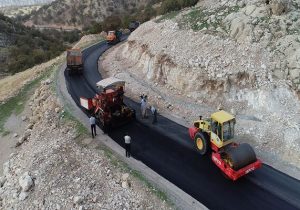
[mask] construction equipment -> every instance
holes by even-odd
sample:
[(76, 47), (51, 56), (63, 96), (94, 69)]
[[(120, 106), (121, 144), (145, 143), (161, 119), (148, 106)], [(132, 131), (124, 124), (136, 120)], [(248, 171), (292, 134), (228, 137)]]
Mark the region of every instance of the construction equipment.
[(67, 50), (67, 69), (66, 69), (69, 75), (77, 73), (78, 74), (82, 74), (83, 72), (83, 61), (82, 54), (80, 49), (71, 49)]
[(233, 141), (234, 135), (234, 127), (236, 122), (235, 117), (225, 111), (221, 110), (211, 115), (211, 118), (203, 120), (201, 115), (199, 120), (195, 121), (193, 127), (189, 128), (189, 134), (191, 138), (194, 142), (196, 149), (200, 155), (205, 155), (211, 150), (212, 160), (221, 170), (226, 177), (234, 181), (250, 172), (260, 168), (262, 164), (260, 160), (256, 158), (256, 154), (252, 148), (249, 144), (245, 143), (238, 144)]
[(122, 33), (121, 31), (117, 30), (115, 31), (109, 31), (106, 39), (108, 44), (115, 44), (121, 41)]
[(136, 21), (131, 21), (129, 25), (129, 29), (131, 33), (132, 32), (140, 26), (140, 22)]
[(125, 81), (115, 78), (111, 77), (100, 81), (96, 84), (99, 89), (99, 94), (96, 94), (94, 98), (89, 98), (89, 99), (82, 97), (80, 99), (80, 103), (82, 107), (89, 111), (89, 114), (94, 115), (96, 119), (100, 122), (102, 128), (106, 133), (111, 127), (116, 127), (131, 121), (131, 120), (135, 119), (135, 111), (124, 104), (123, 99), (125, 85)]

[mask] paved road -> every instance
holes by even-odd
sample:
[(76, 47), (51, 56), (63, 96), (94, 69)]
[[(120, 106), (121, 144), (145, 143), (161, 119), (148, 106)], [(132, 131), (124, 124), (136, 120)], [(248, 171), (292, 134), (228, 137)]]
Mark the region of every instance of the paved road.
[[(221, 174), (219, 170), (212, 162), (208, 156), (202, 157), (196, 154), (193, 149), (193, 145), (188, 136), (187, 128), (177, 124), (161, 116), (158, 116), (158, 124), (154, 126), (150, 123), (151, 119), (141, 120), (139, 113), (139, 105), (127, 98), (126, 103), (137, 110), (137, 120), (133, 122), (112, 131), (109, 135), (114, 140), (120, 145), (124, 147), (123, 136), (128, 131), (133, 140), (132, 147), (133, 157), (139, 160), (195, 198), (210, 209), (226, 209), (230, 210), (237, 209), (247, 209), (252, 210), (265, 209), (280, 209), (284, 210), (293, 209), (300, 209), (300, 181), (286, 175), (266, 165), (246, 177), (234, 182), (225, 179)], [(100, 43), (84, 51), (85, 67), (85, 75), (68, 77), (65, 73), (66, 82), (68, 90), (75, 102), (79, 105), (79, 96), (93, 97), (97, 90), (95, 84), (102, 78), (98, 72), (97, 62), (100, 55), (111, 46), (104, 43)]]

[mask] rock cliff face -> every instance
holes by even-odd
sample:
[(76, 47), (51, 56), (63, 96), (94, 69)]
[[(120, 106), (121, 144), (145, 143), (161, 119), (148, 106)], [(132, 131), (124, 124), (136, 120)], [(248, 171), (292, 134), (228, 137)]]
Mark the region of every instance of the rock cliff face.
[[(197, 7), (162, 17), (144, 24), (129, 37), (128, 41), (107, 54), (107, 58), (102, 63), (107, 74), (113, 75), (130, 81), (129, 90), (138, 96), (140, 91), (144, 91), (164, 110), (169, 110), (171, 114), (187, 119), (188, 124), (200, 114), (207, 115), (215, 110), (221, 104), (225, 110), (230, 111), (238, 115), (237, 134), (243, 139), (252, 143), (260, 151), (259, 155), (264, 156), (267, 150), (270, 155), (279, 155), (280, 159), (298, 165), (300, 146), (300, 135), (298, 131), (300, 123), (299, 80), (300, 76), (299, 59), (299, 19), (300, 15), (298, 1), (262, 1), (258, 0), (248, 1), (199, 1)], [(133, 82), (150, 88), (134, 87)], [(271, 160), (273, 156), (263, 158)]]
[(36, 5), (49, 3), (55, 0), (2, 0), (0, 3), (0, 7), (18, 6), (21, 6)]

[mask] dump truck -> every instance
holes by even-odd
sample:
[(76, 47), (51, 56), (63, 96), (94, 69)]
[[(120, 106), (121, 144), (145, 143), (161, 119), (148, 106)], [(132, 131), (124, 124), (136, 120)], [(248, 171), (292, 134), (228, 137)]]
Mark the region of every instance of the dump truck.
[(262, 163), (257, 157), (253, 149), (249, 144), (245, 143), (241, 143), (241, 144), (234, 142), (234, 129), (236, 121), (235, 117), (229, 113), (223, 110), (213, 113), (210, 118), (206, 119), (202, 119), (200, 115), (200, 119), (195, 121), (193, 126), (189, 128), (189, 133), (190, 137), (194, 143), (196, 151), (201, 155), (206, 155), (207, 153), (211, 153), (211, 158), (214, 163), (222, 172), (225, 177), (234, 181), (247, 174), (261, 167)]
[(128, 28), (129, 28), (130, 32), (132, 32), (137, 29), (140, 25), (140, 22), (136, 21), (131, 21)]
[(108, 44), (115, 44), (121, 41), (122, 33), (121, 31), (117, 30), (113, 31), (109, 31), (107, 36), (106, 40)]
[(99, 90), (99, 92), (93, 98), (89, 98), (81, 97), (80, 99), (80, 103), (83, 108), (87, 110), (90, 115), (94, 115), (100, 124), (100, 125), (104, 132), (108, 131), (112, 128), (120, 126), (129, 122), (135, 119), (136, 115), (135, 110), (130, 108), (123, 102), (123, 98), (125, 86), (125, 81), (112, 77), (108, 78), (100, 81), (96, 84)]
[(67, 69), (66, 69), (69, 75), (76, 74), (82, 74), (83, 72), (83, 60), (82, 53), (80, 49), (70, 49), (68, 50), (67, 51)]

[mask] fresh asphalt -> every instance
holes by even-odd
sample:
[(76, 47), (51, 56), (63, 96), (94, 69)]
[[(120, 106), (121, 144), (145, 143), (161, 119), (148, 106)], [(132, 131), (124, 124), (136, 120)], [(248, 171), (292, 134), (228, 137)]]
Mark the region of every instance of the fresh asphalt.
[[(111, 131), (108, 135), (120, 145), (124, 148), (124, 142), (123, 137), (127, 131), (132, 138), (132, 153), (134, 158), (141, 161), (153, 170), (173, 183), (196, 199), (210, 209), (223, 209), (234, 210), (247, 209), (251, 210), (266, 209), (286, 210), (291, 209), (300, 209), (300, 181), (278, 171), (267, 165), (242, 178), (235, 182), (225, 179), (218, 168), (214, 165), (209, 156), (201, 156), (197, 154), (193, 148), (193, 143), (189, 138), (187, 128), (180, 125), (162, 116), (158, 115), (158, 122), (155, 126), (151, 124), (151, 118), (142, 120), (139, 111), (139, 104), (127, 98), (126, 97), (125, 102), (137, 111), (137, 120)], [(70, 94), (79, 107), (79, 97), (92, 98), (97, 91), (96, 83), (102, 78), (98, 70), (98, 59), (110, 46), (103, 42), (89, 48), (84, 51), (84, 74), (70, 76), (65, 73), (65, 77), (68, 90)]]

